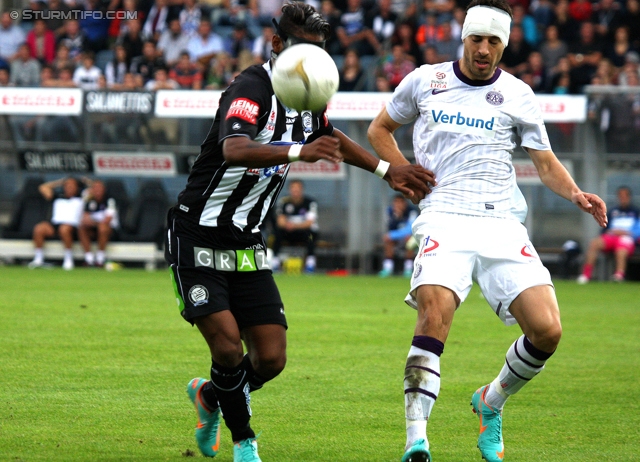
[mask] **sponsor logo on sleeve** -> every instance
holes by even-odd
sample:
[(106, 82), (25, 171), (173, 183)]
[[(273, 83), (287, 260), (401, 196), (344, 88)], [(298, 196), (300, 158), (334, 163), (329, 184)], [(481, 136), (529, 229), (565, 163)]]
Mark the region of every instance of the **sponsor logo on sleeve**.
[(253, 101), (245, 98), (237, 98), (232, 102), (226, 116), (226, 120), (234, 117), (239, 118), (253, 125), (257, 124), (257, 117), (259, 113), (259, 105)]

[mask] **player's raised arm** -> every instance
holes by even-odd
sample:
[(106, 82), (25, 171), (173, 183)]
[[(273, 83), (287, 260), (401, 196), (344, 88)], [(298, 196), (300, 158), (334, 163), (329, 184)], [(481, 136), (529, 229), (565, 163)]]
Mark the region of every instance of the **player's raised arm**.
[(594, 194), (581, 191), (569, 173), (551, 150), (538, 150), (530, 148), (526, 148), (535, 165), (542, 182), (552, 191), (577, 205), (582, 210), (591, 214), (601, 227), (605, 227), (607, 223), (607, 211), (605, 202), (598, 196)]

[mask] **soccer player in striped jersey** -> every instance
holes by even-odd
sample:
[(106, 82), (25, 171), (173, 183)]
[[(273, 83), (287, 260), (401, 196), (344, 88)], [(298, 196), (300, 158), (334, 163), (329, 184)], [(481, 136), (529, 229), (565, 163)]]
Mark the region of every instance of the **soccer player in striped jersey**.
[(250, 394), (283, 371), (286, 360), (286, 321), (283, 304), (266, 259), (266, 247), (259, 229), (263, 219), (275, 202), (282, 187), (291, 162), (343, 161), (375, 173), (386, 180), (391, 187), (417, 202), (427, 194), (435, 180), (430, 171), (415, 165), (391, 167), (378, 159), (331, 125), (324, 112), (297, 111), (284, 107), (274, 94), (270, 79), (273, 62), (282, 50), (296, 43), (311, 43), (323, 47), (330, 33), (330, 25), (310, 6), (295, 1), (282, 6), (282, 15), (273, 38), (273, 59), (261, 66), (252, 66), (238, 76), (222, 95), (213, 124), (176, 205), (169, 212), (165, 256), (170, 266), (179, 308), (184, 319), (197, 326), (209, 346), (212, 362), (210, 380), (195, 377), (186, 388), (198, 414), (196, 438), (200, 451), (206, 456), (213, 457), (218, 453), (221, 415), (230, 430), (234, 444), (234, 462), (259, 462), (255, 433), (250, 425)]
[(544, 184), (553, 191), (592, 215), (601, 226), (606, 225), (606, 206), (598, 196), (581, 191), (551, 150), (539, 105), (531, 89), (521, 81), (496, 67), (508, 42), (512, 12), (506, 0), (473, 0), (468, 7), (462, 34), (464, 55), (459, 61), (422, 66), (403, 79), (388, 105), (371, 124), (368, 133), (370, 142), (382, 159), (397, 167), (408, 162), (398, 149), (392, 133), (403, 124), (414, 123), (414, 150), (417, 163), (435, 173), (438, 183), (420, 203), (421, 214), (413, 224), (413, 234), (420, 245), (406, 302), (417, 310), (418, 317), (406, 364), (404, 385), (407, 441), (402, 462), (423, 462), (431, 460), (426, 423), (440, 391), (440, 360), (455, 312), (468, 294), (474, 281), (478, 283), (489, 305), (505, 324), (518, 323), (523, 333), (508, 349), (504, 366), (495, 379), (472, 395), (472, 409), (480, 418), (479, 449), (483, 458), (491, 462), (503, 461), (502, 410), (506, 400), (539, 373), (558, 345), (562, 332), (558, 306), (549, 272), (541, 263), (523, 225), (527, 205), (517, 186), (511, 158), (518, 137), (533, 161)]

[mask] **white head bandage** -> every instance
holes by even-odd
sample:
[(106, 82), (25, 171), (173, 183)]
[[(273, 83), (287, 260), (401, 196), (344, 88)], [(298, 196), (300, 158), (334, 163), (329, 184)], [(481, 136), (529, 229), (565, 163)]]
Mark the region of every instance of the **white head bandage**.
[(508, 44), (510, 29), (511, 19), (508, 13), (500, 9), (487, 6), (479, 5), (468, 9), (462, 30), (462, 41), (470, 35), (489, 36), (495, 36), (499, 38), (506, 48)]

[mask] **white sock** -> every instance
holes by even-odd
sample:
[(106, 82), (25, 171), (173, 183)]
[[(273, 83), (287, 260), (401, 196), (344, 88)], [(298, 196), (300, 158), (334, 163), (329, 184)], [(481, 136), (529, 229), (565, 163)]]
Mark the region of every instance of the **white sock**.
[(502, 409), (508, 397), (516, 393), (534, 377), (542, 371), (547, 360), (552, 355), (534, 347), (526, 337), (523, 335), (512, 344), (507, 352), (504, 365), (499, 375), (490, 385), (486, 395), (485, 400), (489, 406), (498, 410)]
[(389, 272), (393, 272), (394, 270), (394, 263), (393, 259), (384, 259), (383, 264), (383, 271)]
[(34, 262), (41, 264), (43, 263), (44, 259), (43, 249), (41, 248), (36, 248), (35, 251), (34, 258)]
[(89, 252), (85, 252), (85, 256), (84, 256), (86, 264), (92, 265), (94, 262), (94, 257), (93, 253)]
[(104, 264), (105, 260), (105, 252), (100, 250), (98, 250), (96, 254), (96, 260), (97, 264), (101, 265)]
[(64, 252), (64, 260), (73, 260), (73, 253), (72, 249), (65, 249)]
[(405, 413), (407, 432), (407, 448), (420, 439), (427, 439), (426, 430), (428, 418), (439, 393), (440, 385), (440, 357), (434, 353), (412, 345), (409, 352), (406, 364), (404, 381), (405, 395)]

